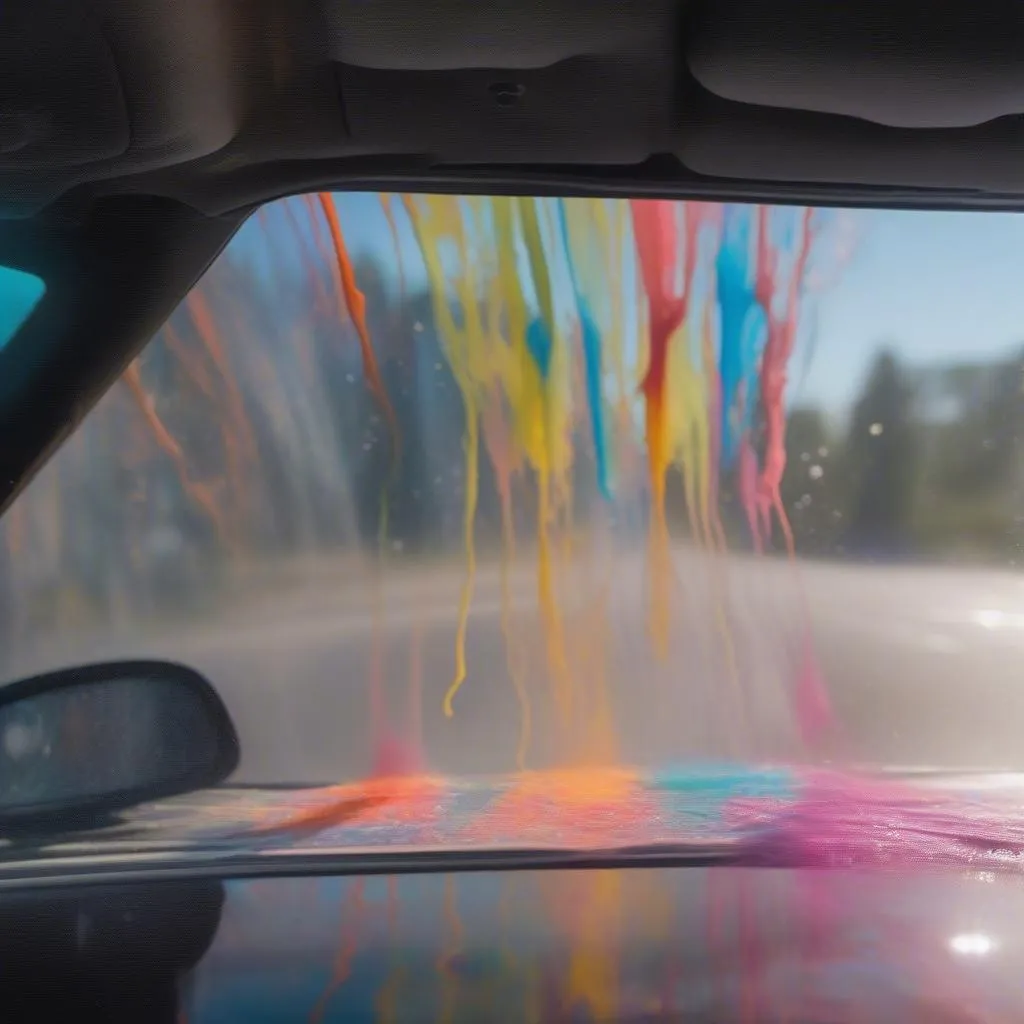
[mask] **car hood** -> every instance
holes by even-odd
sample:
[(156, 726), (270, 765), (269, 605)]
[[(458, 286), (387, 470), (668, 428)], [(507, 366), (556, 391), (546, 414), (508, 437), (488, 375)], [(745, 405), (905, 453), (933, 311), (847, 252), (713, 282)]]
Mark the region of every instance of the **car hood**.
[(1015, 774), (847, 773), (782, 766), (712, 765), (653, 772), (596, 768), (456, 780), (417, 775), (367, 779), (344, 784), (309, 788), (221, 788), (145, 805), (92, 829), (19, 836), (0, 841), (0, 886), (28, 873), (72, 863), (171, 864), (199, 855), (208, 863), (237, 863), (257, 858), (264, 867), (280, 857), (346, 858), (364, 866), (385, 855), (435, 854), (466, 858), (494, 851), (684, 857), (735, 866), (788, 868), (851, 867), (870, 869), (966, 868), (1016, 874), (1024, 867), (1024, 776)]
[(279, 1019), (414, 1020), (435, 1019), (852, 1021), (856, 1020), (1005, 1021), (1024, 1019), (1019, 980), (1024, 970), (1024, 946), (1018, 937), (1024, 894), (1018, 879), (1024, 854), (1024, 786), (1019, 775), (847, 774), (773, 766), (712, 765), (651, 774), (597, 769), (458, 781), (413, 776), (297, 790), (224, 789), (143, 807), (95, 832), (7, 842), (0, 887), (187, 871), (227, 878), (223, 916), (216, 939), (187, 985), (188, 1020)]

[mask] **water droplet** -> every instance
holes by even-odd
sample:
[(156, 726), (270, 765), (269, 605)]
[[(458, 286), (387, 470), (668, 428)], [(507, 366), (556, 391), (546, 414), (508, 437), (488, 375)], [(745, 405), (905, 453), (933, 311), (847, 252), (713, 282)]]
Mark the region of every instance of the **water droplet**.
[(413, 326), (413, 330), (418, 333), (420, 333), (424, 330), (424, 326), (421, 321), (416, 321)]
[(808, 473), (811, 479), (818, 480), (823, 476), (823, 468), (819, 465), (815, 464), (809, 468)]
[(810, 459), (810, 452), (803, 452), (800, 457), (802, 462), (808, 462)]
[(882, 434), (884, 429), (882, 423), (876, 422), (869, 425), (869, 434), (872, 436), (878, 436)]
[(356, 379), (354, 374), (348, 373), (345, 378), (348, 383), (354, 383)]
[(826, 458), (829, 453), (827, 446), (822, 446), (818, 448), (818, 456), (821, 458)]

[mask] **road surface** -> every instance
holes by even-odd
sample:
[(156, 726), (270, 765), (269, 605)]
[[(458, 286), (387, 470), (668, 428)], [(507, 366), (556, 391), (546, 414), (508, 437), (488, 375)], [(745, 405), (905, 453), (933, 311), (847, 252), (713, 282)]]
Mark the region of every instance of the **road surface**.
[[(610, 756), (598, 711), (602, 684), (610, 695), (618, 757), (650, 766), (689, 758), (800, 757), (905, 766), (1024, 770), (1024, 576), (971, 569), (874, 567), (735, 558), (722, 562), (683, 552), (669, 594), (669, 646), (660, 657), (650, 634), (651, 579), (642, 554), (633, 551), (600, 563), (582, 558), (578, 572), (560, 576), (558, 641), (543, 623), (532, 564), (516, 567), (504, 604), (498, 570), (486, 565), (478, 573), (466, 637), (467, 676), (448, 719), (441, 708), (454, 673), (461, 572), (458, 562), (439, 568), (391, 571), (383, 593), (384, 615), (375, 615), (371, 580), (290, 584), (211, 611), (202, 623), (165, 622), (160, 629), (69, 637), (14, 658), (18, 674), (95, 658), (153, 656), (186, 661), (203, 671), (222, 694), (239, 729), (244, 754), (237, 780), (319, 782), (363, 776), (372, 762), (371, 691), (376, 676), (393, 731), (420, 734), (427, 768), (454, 773), (498, 773), (515, 768), (522, 715), (506, 652), (513, 651), (533, 718), (527, 766), (550, 767), (573, 750), (580, 756)], [(803, 662), (808, 621), (818, 666), (830, 694), (838, 727), (809, 750), (800, 744), (791, 696)]]

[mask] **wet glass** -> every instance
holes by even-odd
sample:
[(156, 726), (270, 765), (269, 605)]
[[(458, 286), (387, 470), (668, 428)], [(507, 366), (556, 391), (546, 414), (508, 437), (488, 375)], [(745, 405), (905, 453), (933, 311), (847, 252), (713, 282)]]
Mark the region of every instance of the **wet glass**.
[(540, 768), (779, 760), (910, 767), (1020, 768), (1024, 691), (1017, 683), (1024, 642), (1024, 294), (1014, 273), (1024, 246), (1024, 220), (1009, 214), (810, 210), (680, 203), (649, 209), (614, 200), (506, 200), (354, 194), (284, 199), (254, 215), (161, 332), (3, 519), (0, 576), (3, 674), (9, 678), (89, 659), (168, 656), (202, 670), (225, 699), (241, 734), (243, 782), (336, 782), (398, 767), (462, 776)]

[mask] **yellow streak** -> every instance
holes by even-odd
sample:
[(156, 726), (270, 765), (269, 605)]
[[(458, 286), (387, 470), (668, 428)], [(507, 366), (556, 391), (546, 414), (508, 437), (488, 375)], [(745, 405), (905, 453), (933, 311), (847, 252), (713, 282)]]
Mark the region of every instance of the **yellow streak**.
[(454, 717), (453, 701), (466, 677), (467, 669), (465, 650), (469, 613), (473, 595), (476, 567), (474, 531), (479, 485), (479, 430), (476, 412), (466, 400), (465, 475), (465, 494), (463, 531), (466, 556), (466, 571), (461, 591), (456, 639), (456, 666), (454, 679), (445, 694), (443, 702), (444, 715), (449, 718)]
[(525, 770), (527, 754), (530, 746), (532, 730), (532, 712), (528, 693), (526, 689), (522, 659), (512, 622), (510, 590), (510, 574), (515, 555), (515, 530), (510, 497), (504, 493), (501, 497), (502, 545), (500, 568), (501, 610), (501, 627), (506, 646), (506, 659), (508, 671), (513, 683), (520, 711), (520, 729), (516, 752), (516, 766), (519, 771)]
[(442, 945), (442, 958), (439, 967), (442, 979), (441, 1005), (439, 1019), (443, 1024), (447, 1024), (452, 1020), (458, 996), (457, 988), (458, 979), (448, 967), (448, 960), (461, 950), (463, 939), (463, 930), (458, 911), (456, 883), (456, 877), (450, 874), (445, 877), (443, 901), (443, 911), (446, 939)]
[[(461, 591), (455, 647), (455, 673), (443, 701), (443, 713), (450, 718), (454, 715), (453, 701), (467, 675), (465, 647), (476, 572), (474, 530), (479, 488), (479, 421), (477, 393), (481, 376), (475, 362), (486, 357), (486, 348), (472, 261), (466, 236), (466, 225), (457, 199), (441, 196), (424, 196), (422, 209), (410, 196), (402, 196), (422, 253), (430, 282), (435, 316), (451, 369), (463, 399), (465, 420), (464, 542), (466, 553), (466, 571)], [(447, 298), (447, 284), (436, 241), (444, 237), (455, 239), (460, 257), (460, 271), (457, 282), (464, 323), (462, 331), (456, 326)]]
[(584, 909), (575, 935), (569, 969), (567, 1001), (570, 1008), (581, 1000), (588, 1006), (594, 1019), (601, 1021), (615, 1019), (618, 1015), (618, 964), (613, 939), (621, 929), (622, 885), (621, 872), (601, 870), (592, 873), (581, 872), (576, 882), (583, 890), (581, 902)]

